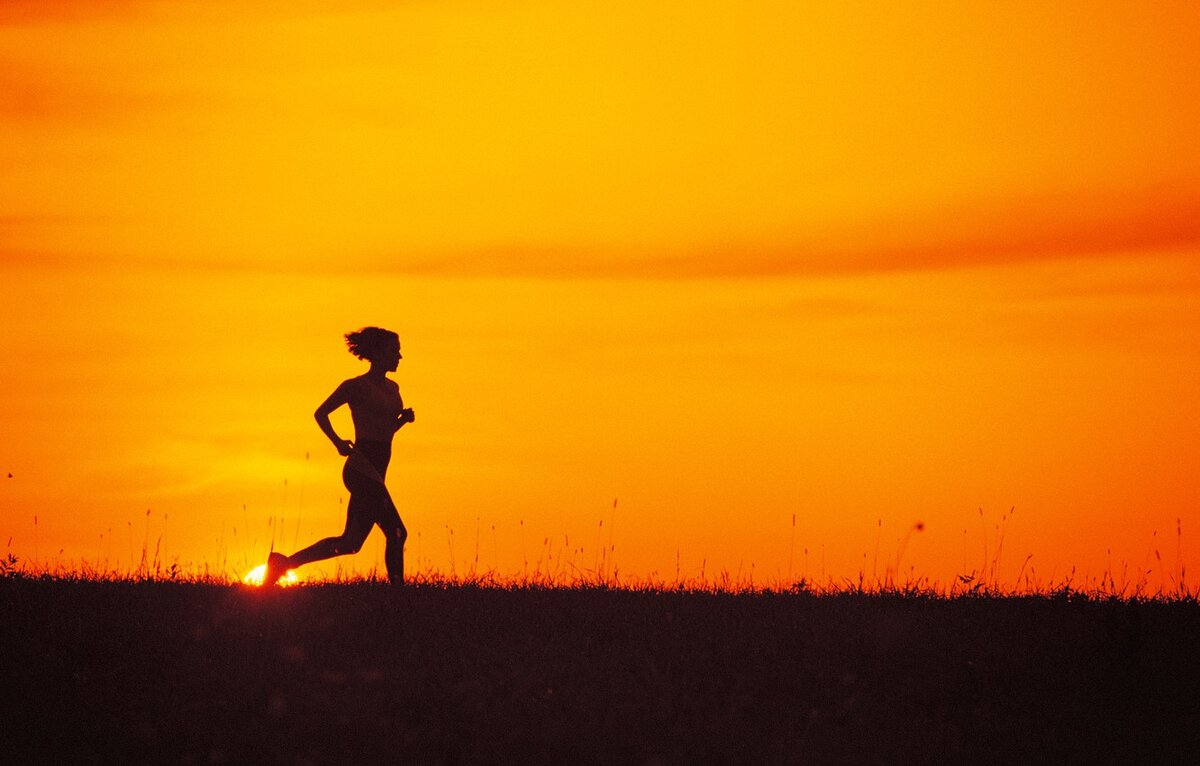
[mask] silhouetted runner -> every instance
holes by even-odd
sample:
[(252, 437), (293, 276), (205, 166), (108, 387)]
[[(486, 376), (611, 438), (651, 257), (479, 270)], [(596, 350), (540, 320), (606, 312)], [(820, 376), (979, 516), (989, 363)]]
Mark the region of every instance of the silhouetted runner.
[[(374, 525), (378, 525), (386, 537), (385, 562), (389, 578), (394, 585), (403, 583), (403, 552), (407, 531), (384, 483), (391, 452), (392, 437), (402, 426), (415, 420), (413, 410), (404, 408), (398, 386), (386, 373), (396, 370), (401, 356), (398, 334), (373, 326), (345, 335), (350, 352), (359, 358), (370, 362), (370, 368), (364, 375), (346, 380), (318, 407), (314, 415), (318, 424), (340, 454), (347, 457), (342, 474), (343, 482), (350, 493), (345, 530), (340, 536), (323, 539), (289, 557), (274, 551), (269, 556), (263, 582), (272, 586), (289, 570), (316, 561), (358, 552)], [(355, 430), (354, 442), (340, 438), (330, 423), (329, 414), (343, 405), (349, 405)]]

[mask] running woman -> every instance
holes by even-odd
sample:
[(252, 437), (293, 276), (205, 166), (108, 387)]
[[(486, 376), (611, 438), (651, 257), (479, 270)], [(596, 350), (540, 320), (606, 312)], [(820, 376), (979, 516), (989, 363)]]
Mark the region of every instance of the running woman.
[[(395, 371), (401, 358), (399, 336), (394, 332), (376, 327), (368, 327), (345, 335), (350, 352), (371, 364), (366, 374), (343, 381), (314, 413), (318, 425), (340, 454), (347, 458), (342, 474), (343, 483), (350, 492), (345, 529), (340, 536), (325, 538), (289, 556), (274, 551), (269, 555), (263, 585), (273, 585), (288, 571), (309, 563), (358, 552), (373, 526), (379, 526), (386, 537), (385, 560), (388, 577), (393, 584), (403, 584), (403, 553), (407, 532), (384, 482), (390, 458), (392, 438), (399, 429), (415, 420), (413, 409), (404, 407), (398, 385), (386, 375)], [(355, 441), (341, 439), (333, 428), (328, 415), (343, 405), (349, 405), (355, 431)]]

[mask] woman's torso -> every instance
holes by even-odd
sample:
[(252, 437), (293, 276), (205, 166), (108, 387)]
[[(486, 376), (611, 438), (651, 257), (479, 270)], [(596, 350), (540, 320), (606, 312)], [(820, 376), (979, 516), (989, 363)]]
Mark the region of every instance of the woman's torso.
[(373, 379), (365, 376), (352, 379), (354, 384), (348, 401), (355, 429), (355, 442), (370, 441), (390, 443), (396, 430), (397, 420), (403, 408), (403, 404), (397, 383), (385, 377)]

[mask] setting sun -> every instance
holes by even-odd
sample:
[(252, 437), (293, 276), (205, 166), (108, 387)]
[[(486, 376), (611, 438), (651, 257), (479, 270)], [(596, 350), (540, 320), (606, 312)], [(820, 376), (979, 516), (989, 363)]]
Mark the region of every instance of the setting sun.
[[(247, 585), (256, 586), (262, 586), (266, 567), (265, 563), (252, 569), (242, 578), (242, 582)], [(277, 584), (281, 586), (287, 586), (294, 585), (302, 581), (295, 570), (288, 570)]]

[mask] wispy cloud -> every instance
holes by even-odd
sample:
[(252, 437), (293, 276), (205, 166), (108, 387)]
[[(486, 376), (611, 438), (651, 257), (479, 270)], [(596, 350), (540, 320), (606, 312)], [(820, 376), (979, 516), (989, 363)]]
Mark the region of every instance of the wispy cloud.
[(564, 278), (767, 278), (824, 274), (932, 270), (1087, 257), (1157, 255), (1163, 251), (1200, 246), (1200, 196), (1185, 195), (1180, 188), (1161, 188), (1128, 198), (1099, 201), (1086, 195), (998, 203), (994, 210), (964, 208), (914, 220), (861, 220), (857, 226), (791, 242), (698, 245), (687, 248), (654, 248), (616, 253), (568, 247), (499, 247), (425, 257), (404, 254), (370, 259), (389, 269), (422, 274)]
[[(978, 14), (970, 3), (918, 25), (908, 12), (783, 14), (769, 25), (761, 13), (725, 14), (680, 4), (654, 12), (626, 3), (603, 15), (536, 2), (486, 9), (470, 4), (287, 4), (204, 3), (173, 5), (97, 0), (90, 2), (0, 4), (0, 168), (0, 257), (5, 263), (126, 264), (214, 269), (371, 272), (482, 277), (716, 279), (934, 269), (1157, 251), (1200, 244), (1200, 158), (1195, 149), (1196, 102), (1185, 86), (1198, 60), (1171, 16), (1147, 9), (1145, 27), (1127, 30), (1105, 15), (1083, 34), (1069, 15)], [(707, 44), (655, 35), (685, 18)], [(819, 44), (856, 34), (861, 50)]]

